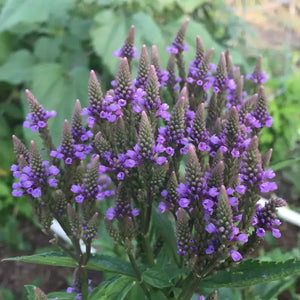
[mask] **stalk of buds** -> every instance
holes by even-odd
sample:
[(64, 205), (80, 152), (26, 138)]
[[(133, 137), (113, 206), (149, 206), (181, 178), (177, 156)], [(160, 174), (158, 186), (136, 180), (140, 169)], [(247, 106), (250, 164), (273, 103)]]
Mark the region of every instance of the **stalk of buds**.
[[(55, 116), (55, 112), (47, 112), (28, 90), (26, 91), (30, 112), (24, 125), (39, 133), (51, 159), (45, 162), (33, 140), (28, 149), (17, 137), (13, 136), (14, 149), (18, 163), (11, 168), (17, 181), (13, 186), (13, 195), (17, 197), (24, 195), (29, 197), (38, 216), (47, 233), (51, 234), (50, 226), (52, 219), (56, 218), (72, 241), (74, 248), (69, 254), (78, 262), (73, 286), (68, 291), (78, 293), (78, 298), (86, 299), (89, 287), (85, 266), (89, 260), (92, 241), (97, 235), (100, 218), (104, 216), (107, 230), (116, 243), (124, 247), (137, 277), (141, 278), (135, 261), (139, 260), (150, 266), (155, 262), (153, 247), (164, 243), (160, 236), (151, 234), (153, 210), (158, 210), (167, 218), (175, 218), (178, 255), (182, 256), (198, 279), (242, 260), (257, 241), (269, 230), (276, 238), (280, 237), (279, 222), (275, 214), (275, 208), (285, 205), (284, 200), (273, 196), (264, 208), (256, 204), (261, 194), (266, 196), (278, 188), (273, 179), (275, 174), (268, 166), (272, 150), (262, 156), (259, 150), (259, 135), (264, 126), (271, 126), (272, 120), (267, 110), (267, 101), (263, 85), (268, 78), (262, 70), (262, 56), (258, 58), (255, 71), (245, 78), (252, 81), (253, 94), (244, 92), (244, 79), (238, 67), (234, 65), (229, 52), (221, 53), (218, 65), (211, 64), (213, 49), (206, 51), (200, 37), (196, 37), (196, 55), (187, 73), (182, 53), (188, 49), (184, 40), (188, 25), (186, 20), (180, 28), (171, 46), (166, 49), (171, 54), (166, 71), (162, 70), (156, 46), (152, 46), (150, 59), (146, 46), (142, 47), (136, 79), (132, 79), (130, 62), (138, 56), (134, 44), (134, 27), (131, 27), (123, 47), (113, 55), (120, 57), (117, 73), (110, 90), (103, 93), (95, 72), (91, 71), (88, 90), (88, 107), (81, 109), (80, 100), (76, 101), (71, 123), (64, 121), (60, 146), (54, 147), (47, 123), (48, 118)], [(171, 109), (162, 97), (164, 89), (169, 89), (175, 103)], [(182, 299), (189, 299), (195, 289), (187, 291), (183, 288)], [(105, 212), (97, 202), (108, 201), (110, 208)], [(149, 290), (141, 280), (140, 285), (149, 299)], [(86, 244), (86, 253), (81, 252), (80, 239)], [(87, 116), (86, 127), (82, 122), (82, 115)], [(215, 292), (210, 299), (217, 299)], [(185, 161), (185, 169), (179, 168)]]

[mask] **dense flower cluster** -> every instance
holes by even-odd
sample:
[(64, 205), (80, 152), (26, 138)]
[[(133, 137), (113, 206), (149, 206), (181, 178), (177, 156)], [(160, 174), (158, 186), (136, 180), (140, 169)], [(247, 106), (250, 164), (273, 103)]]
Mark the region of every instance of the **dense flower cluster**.
[[(201, 277), (209, 273), (216, 264), (240, 261), (257, 240), (263, 237), (268, 230), (277, 238), (281, 236), (278, 227), (280, 223), (275, 214), (276, 207), (286, 205), (282, 199), (274, 197), (264, 206), (256, 204), (261, 195), (267, 196), (278, 188), (273, 180), (275, 173), (268, 166), (272, 151), (262, 155), (259, 150), (259, 135), (263, 127), (272, 125), (272, 119), (267, 110), (267, 99), (262, 84), (267, 80), (262, 68), (262, 57), (258, 59), (255, 71), (247, 78), (252, 89), (247, 94), (243, 87), (244, 79), (238, 67), (234, 65), (229, 52), (221, 53), (217, 67), (212, 63), (213, 49), (206, 51), (199, 36), (196, 40), (196, 55), (186, 75), (184, 67), (183, 51), (187, 50), (184, 39), (188, 24), (187, 20), (180, 28), (172, 45), (166, 49), (171, 53), (166, 72), (162, 70), (156, 47), (153, 45), (150, 59), (145, 44), (142, 48), (136, 79), (131, 76), (131, 61), (138, 56), (134, 43), (134, 27), (131, 28), (123, 47), (114, 55), (121, 57), (115, 79), (107, 92), (103, 93), (95, 72), (91, 70), (88, 91), (89, 106), (81, 110), (80, 101), (76, 102), (71, 124), (64, 122), (60, 145), (56, 148), (51, 141), (51, 137), (45, 129), (48, 119), (56, 113), (47, 113), (28, 90), (26, 94), (31, 111), (25, 126), (38, 131), (50, 156), (50, 162), (43, 160), (33, 141), (29, 150), (14, 136), (14, 148), (19, 164), (12, 166), (13, 175), (20, 180), (13, 185), (13, 196), (29, 195), (36, 200), (42, 199), (43, 192), (56, 195), (49, 205), (43, 206), (51, 221), (53, 217), (60, 218), (66, 210), (69, 224), (67, 228), (73, 239), (82, 238), (89, 245), (96, 235), (98, 216), (104, 215), (108, 233), (128, 250), (133, 247), (128, 241), (136, 236), (138, 253), (145, 257), (145, 236), (151, 226), (151, 212), (157, 208), (162, 213), (173, 215), (175, 219), (178, 254), (185, 257), (195, 272)], [(116, 199), (104, 213), (98, 213), (97, 200)], [(80, 287), (76, 282), (67, 292), (77, 292), (76, 298), (80, 298)], [(171, 92), (166, 104), (164, 86)], [(86, 127), (82, 123), (81, 116), (87, 116)]]

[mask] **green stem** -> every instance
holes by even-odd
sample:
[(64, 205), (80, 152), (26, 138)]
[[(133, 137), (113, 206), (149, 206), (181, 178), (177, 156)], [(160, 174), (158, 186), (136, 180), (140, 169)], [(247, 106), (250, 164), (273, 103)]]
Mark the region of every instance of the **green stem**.
[(182, 289), (182, 291), (177, 300), (187, 300), (191, 299), (194, 293), (197, 289), (201, 278), (198, 277), (194, 275), (195, 274), (191, 272), (182, 283), (181, 285)]
[(86, 266), (81, 265), (79, 268), (80, 274), (81, 291), (82, 297), (81, 299), (83, 300), (87, 300), (88, 298), (88, 279)]
[(139, 285), (143, 289), (144, 293), (148, 300), (151, 300), (151, 296), (146, 286), (142, 280), (142, 278), (136, 263), (134, 258), (131, 252), (132, 251), (127, 251), (128, 256), (132, 267), (137, 277)]
[(148, 231), (150, 226), (151, 216), (152, 212), (152, 208), (153, 196), (151, 191), (148, 191), (147, 198), (147, 203), (146, 214), (144, 230), (144, 234), (147, 234)]

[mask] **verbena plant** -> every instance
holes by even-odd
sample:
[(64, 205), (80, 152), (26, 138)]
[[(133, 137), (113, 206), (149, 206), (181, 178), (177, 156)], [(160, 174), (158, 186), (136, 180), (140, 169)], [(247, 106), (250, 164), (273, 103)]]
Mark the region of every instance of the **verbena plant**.
[[(27, 196), (45, 232), (64, 251), (7, 259), (61, 266), (75, 267), (73, 285), (67, 289), (67, 293), (51, 294), (48, 298), (71, 297), (81, 299), (188, 299), (204, 288), (214, 289), (223, 286), (240, 287), (274, 280), (300, 272), (300, 263), (292, 261), (278, 263), (244, 260), (257, 246), (269, 230), (276, 239), (281, 235), (278, 227), (280, 223), (275, 214), (276, 208), (286, 204), (283, 199), (272, 196), (264, 206), (256, 204), (262, 194), (266, 197), (277, 188), (272, 170), (268, 168), (272, 150), (262, 155), (259, 150), (259, 135), (263, 127), (271, 127), (272, 119), (267, 110), (266, 96), (263, 85), (268, 78), (262, 69), (262, 57), (258, 58), (254, 72), (247, 76), (250, 93), (244, 91), (244, 79), (238, 67), (233, 64), (229, 51), (221, 54), (217, 67), (211, 63), (213, 48), (206, 52), (200, 38), (196, 37), (196, 55), (187, 72), (183, 54), (187, 47), (184, 42), (188, 21), (184, 21), (171, 46), (166, 49), (170, 54), (166, 72), (161, 67), (157, 49), (154, 45), (149, 56), (146, 47), (142, 46), (136, 78), (131, 80), (132, 61), (138, 57), (134, 42), (134, 26), (130, 30), (123, 47), (113, 54), (121, 58), (115, 79), (110, 90), (103, 94), (95, 72), (91, 70), (88, 90), (89, 106), (83, 109), (77, 99), (70, 124), (65, 119), (59, 147), (54, 146), (47, 124), (48, 119), (55, 116), (55, 111), (46, 111), (28, 89), (26, 94), (30, 112), (23, 126), (39, 133), (48, 161), (41, 154), (35, 142), (31, 140), (29, 150), (17, 137), (13, 136), (14, 149), (18, 162), (12, 169), (16, 182), (13, 186), (13, 196)], [(101, 219), (115, 245), (110, 255), (98, 253), (91, 255), (92, 243), (96, 238)], [(92, 290), (87, 269), (109, 272), (105, 282)], [(51, 230), (52, 219), (57, 220), (71, 241), (71, 248)], [(32, 299), (48, 299), (42, 291), (36, 288), (32, 291)], [(206, 299), (217, 299), (217, 291), (213, 291)], [(85, 127), (82, 122), (82, 115), (87, 116)]]

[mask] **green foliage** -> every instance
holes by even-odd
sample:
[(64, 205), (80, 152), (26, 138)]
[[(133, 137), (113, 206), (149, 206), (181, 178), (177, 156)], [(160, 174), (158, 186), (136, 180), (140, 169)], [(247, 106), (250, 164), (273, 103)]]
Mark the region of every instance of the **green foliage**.
[[(47, 295), (47, 299), (51, 300), (56, 298), (60, 300), (72, 300), (74, 299), (74, 295), (69, 293), (63, 292), (53, 292), (55, 293), (50, 293)], [(27, 299), (30, 300), (36, 300), (34, 296), (34, 290), (35, 286), (33, 285), (25, 285), (26, 295), (27, 293)]]
[[(105, 271), (124, 275), (132, 277), (136, 277), (129, 263), (119, 258), (105, 255), (94, 255), (90, 260), (87, 266), (88, 269), (92, 270)], [(60, 252), (46, 252), (29, 256), (25, 256), (10, 258), (6, 258), (2, 261), (21, 261), (23, 262), (41, 264), (55, 266), (76, 267), (76, 262), (71, 258)]]
[[(299, 84), (300, 80), (300, 73), (299, 71), (284, 80), (283, 88), (281, 80), (270, 80), (269, 86), (275, 91), (282, 87), (282, 92), (270, 102), (269, 108), (270, 114), (273, 118), (273, 124), (272, 129), (265, 129), (260, 141), (268, 148), (274, 147), (273, 156), (273, 162), (278, 162), (290, 156), (290, 155), (295, 148), (297, 143), (300, 139), (300, 104), (299, 100), (300, 86)], [(284, 164), (282, 168), (286, 167)]]
[(131, 278), (124, 276), (117, 276), (108, 281), (106, 281), (93, 290), (88, 299), (91, 300), (96, 300), (100, 299), (107, 300), (123, 300), (129, 292), (137, 283)]
[(214, 287), (242, 287), (249, 286), (260, 283), (265, 283), (277, 280), (289, 276), (300, 274), (300, 262), (293, 260), (289, 260), (282, 262), (264, 262), (256, 260), (248, 260), (239, 264), (236, 268), (232, 268), (230, 272), (221, 271), (214, 275), (211, 275), (201, 282), (207, 286)]

